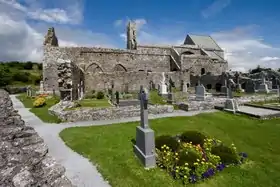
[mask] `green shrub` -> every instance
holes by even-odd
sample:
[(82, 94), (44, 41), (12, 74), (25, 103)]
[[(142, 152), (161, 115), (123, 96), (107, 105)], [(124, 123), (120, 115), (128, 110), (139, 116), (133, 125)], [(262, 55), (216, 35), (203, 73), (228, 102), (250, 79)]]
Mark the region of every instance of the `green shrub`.
[(0, 87), (5, 86), (11, 83), (12, 82), (12, 78), (9, 68), (6, 67), (2, 65), (0, 67), (0, 78), (1, 76), (0, 81)]
[(25, 93), (26, 91), (26, 87), (19, 87), (11, 86), (7, 86), (3, 89), (5, 90), (10, 94), (14, 94)]
[(190, 151), (185, 152), (187, 151), (180, 151), (179, 154), (179, 159), (177, 163), (178, 166), (182, 166), (186, 164), (184, 163), (188, 163), (190, 167), (193, 167), (195, 162), (197, 162), (197, 158), (198, 159), (200, 158), (198, 154), (196, 152), (189, 150)]
[(102, 91), (98, 91), (100, 92), (97, 92), (96, 98), (99, 99), (104, 99), (105, 96), (103, 92)]
[(236, 154), (234, 150), (229, 147), (222, 144), (217, 146), (212, 147), (211, 153), (220, 157), (221, 158), (221, 162), (225, 164), (231, 164), (238, 163), (239, 161), (238, 155)]
[(202, 146), (203, 146), (204, 142), (207, 137), (203, 134), (197, 131), (187, 131), (183, 133), (182, 133), (180, 138), (181, 140), (182, 141), (187, 143), (192, 142), (193, 145), (198, 145), (198, 144)]
[(13, 76), (13, 81), (17, 81), (24, 82), (25, 83), (29, 81), (29, 79), (30, 73), (26, 72), (15, 72), (15, 74)]
[(174, 151), (176, 151), (179, 147), (180, 143), (179, 145), (178, 141), (176, 141), (176, 139), (171, 136), (167, 135), (162, 135), (164, 136), (160, 136), (155, 139), (155, 144), (156, 148), (160, 150), (163, 145), (166, 145), (167, 146)]
[(29, 61), (25, 63), (24, 62), (23, 68), (26, 70), (32, 70), (33, 68), (33, 63)]

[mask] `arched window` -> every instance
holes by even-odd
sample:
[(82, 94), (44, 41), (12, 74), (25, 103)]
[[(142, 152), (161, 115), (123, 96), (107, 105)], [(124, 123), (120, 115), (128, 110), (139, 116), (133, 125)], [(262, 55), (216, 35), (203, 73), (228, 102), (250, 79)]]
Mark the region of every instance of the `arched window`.
[(126, 72), (127, 71), (125, 67), (123, 65), (119, 64), (118, 64), (114, 67), (114, 71), (117, 72)]
[(201, 68), (201, 75), (204, 75), (205, 73), (205, 68)]

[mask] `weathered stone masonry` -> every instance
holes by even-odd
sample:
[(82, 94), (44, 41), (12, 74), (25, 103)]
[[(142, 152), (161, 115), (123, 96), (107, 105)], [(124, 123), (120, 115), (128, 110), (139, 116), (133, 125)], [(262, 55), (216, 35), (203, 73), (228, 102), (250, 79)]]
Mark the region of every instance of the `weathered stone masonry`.
[[(122, 49), (75, 47), (58, 47), (58, 43), (53, 28), (48, 31), (44, 45), (43, 70), (44, 81), (46, 90), (50, 90), (53, 86), (58, 90), (57, 62), (60, 59), (70, 61), (78, 66), (84, 74), (85, 91), (96, 90), (102, 90), (112, 86), (109, 85), (113, 80), (115, 83), (115, 89), (120, 90), (127, 84), (129, 90), (138, 90), (140, 84), (152, 82), (155, 84), (159, 84), (158, 80), (154, 80), (154, 76), (147, 76), (147, 73), (151, 73), (161, 75), (161, 72), (166, 72), (167, 77), (171, 73), (177, 76), (171, 77), (174, 82), (176, 87), (179, 87), (181, 79), (190, 84), (190, 75), (195, 76), (204, 73), (210, 73), (217, 75), (227, 70), (229, 64), (224, 59), (223, 52), (215, 43), (210, 37), (204, 37), (205, 41), (211, 44), (216, 49), (209, 49), (198, 45), (191, 41), (191, 38), (188, 36), (184, 44), (180, 46), (142, 46), (137, 44), (136, 37), (136, 31), (133, 24), (129, 24), (127, 35), (127, 49)], [(131, 76), (133, 73), (136, 77)], [(80, 79), (77, 74), (77, 79)]]
[(33, 186), (50, 187), (48, 186), (57, 187), (71, 187), (73, 186), (64, 174), (66, 169), (57, 163), (48, 153), (48, 148), (32, 127), (26, 126), (20, 115), (14, 109), (8, 93), (4, 90), (0, 90), (0, 187), (22, 187), (24, 186), (29, 187)]

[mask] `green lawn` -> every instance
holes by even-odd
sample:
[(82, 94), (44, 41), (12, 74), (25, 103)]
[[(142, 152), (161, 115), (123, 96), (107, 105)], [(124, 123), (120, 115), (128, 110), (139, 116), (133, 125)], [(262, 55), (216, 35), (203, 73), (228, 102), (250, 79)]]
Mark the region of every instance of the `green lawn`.
[[(280, 186), (280, 148), (280, 119), (266, 120), (266, 121), (249, 118), (245, 116), (239, 116), (221, 112), (207, 114), (201, 114), (197, 116), (187, 117), (163, 118), (150, 121), (150, 125), (155, 131), (156, 136), (167, 134), (175, 135), (186, 130), (198, 130), (223, 141), (228, 144), (235, 143), (239, 151), (248, 153), (249, 159), (247, 162), (239, 167), (229, 168), (215, 176), (211, 179), (193, 186), (206, 187), (273, 187)], [(172, 180), (170, 176), (158, 168), (148, 171), (144, 169), (134, 155), (131, 140), (135, 138), (136, 129), (135, 128), (139, 123), (133, 123), (117, 124), (106, 126), (79, 127), (67, 128), (59, 134), (68, 146), (91, 161), (96, 164), (103, 177), (108, 180), (113, 187), (141, 187), (145, 186), (150, 187), (182, 187), (183, 185)]]
[(96, 107), (101, 108), (105, 108), (112, 107), (112, 106), (108, 101), (105, 97), (105, 99), (83, 99), (77, 102), (81, 105), (78, 107), (64, 109), (67, 110), (73, 110), (80, 109), (82, 107), (89, 107), (94, 108)]
[(46, 100), (46, 105), (40, 108), (33, 108), (33, 105), (34, 99), (30, 98), (26, 96), (26, 93), (24, 93), (17, 96), (17, 98), (23, 103), (26, 108), (31, 108), (30, 111), (36, 115), (38, 117), (44, 122), (51, 123), (60, 123), (61, 121), (60, 119), (55, 116), (49, 114), (48, 109), (52, 106), (56, 104), (57, 100), (56, 98), (51, 98)]

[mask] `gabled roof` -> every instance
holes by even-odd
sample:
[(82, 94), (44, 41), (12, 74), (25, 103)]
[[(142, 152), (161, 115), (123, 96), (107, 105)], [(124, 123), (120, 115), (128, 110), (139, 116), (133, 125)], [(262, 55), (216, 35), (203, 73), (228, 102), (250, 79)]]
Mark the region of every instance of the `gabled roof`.
[(222, 57), (214, 51), (211, 51), (202, 49), (202, 51), (210, 57), (210, 58), (220, 60), (224, 60), (223, 57)]
[(193, 45), (197, 45), (202, 48), (206, 49), (221, 50), (222, 50), (214, 40), (211, 36), (201, 35), (187, 35), (185, 40), (184, 44)]

